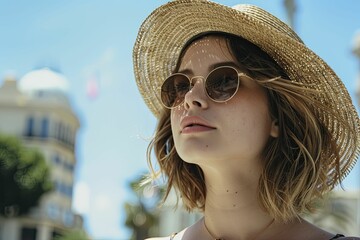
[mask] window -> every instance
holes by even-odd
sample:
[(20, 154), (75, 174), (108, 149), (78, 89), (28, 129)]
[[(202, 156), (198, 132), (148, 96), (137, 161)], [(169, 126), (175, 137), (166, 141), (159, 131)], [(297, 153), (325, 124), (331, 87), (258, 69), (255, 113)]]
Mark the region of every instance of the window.
[(60, 122), (58, 126), (58, 138), (61, 142), (62, 141), (62, 137), (63, 127), (62, 123)]
[(51, 137), (53, 138), (57, 138), (57, 133), (58, 129), (57, 131), (58, 125), (59, 124), (55, 121), (53, 121), (51, 125), (52, 125), (51, 128)]
[(67, 196), (70, 198), (72, 198), (73, 193), (73, 189), (72, 186), (68, 185), (67, 188)]
[(43, 138), (47, 138), (48, 136), (49, 125), (49, 121), (48, 118), (44, 117), (42, 120), (41, 125), (41, 135), (39, 135)]
[(56, 231), (53, 231), (52, 234), (52, 240), (59, 239), (57, 238), (64, 236), (62, 234)]
[(26, 125), (26, 130), (25, 135), (28, 136), (34, 136), (34, 119), (31, 115), (30, 117), (28, 117)]
[(55, 220), (59, 218), (60, 216), (60, 211), (59, 207), (55, 204), (54, 203), (50, 203), (47, 207), (47, 214), (49, 218)]
[(68, 169), (71, 173), (72, 172), (74, 171), (74, 165), (73, 164), (69, 164)]
[(52, 183), (54, 183), (54, 187), (56, 191), (60, 192), (60, 182), (57, 180), (56, 180)]
[(60, 182), (60, 191), (63, 195), (68, 196), (68, 188), (67, 184), (66, 184), (62, 182), (61, 184)]
[(64, 211), (63, 214), (63, 221), (65, 225), (70, 227), (71, 226), (74, 224), (74, 216), (72, 212), (67, 210), (68, 211)]
[(63, 164), (64, 168), (65, 169), (70, 172), (73, 172), (74, 168), (74, 167), (72, 163), (64, 162), (64, 166)]
[(36, 240), (37, 230), (38, 229), (34, 228), (23, 227), (21, 230), (21, 240)]
[(59, 155), (60, 154), (55, 154), (53, 157), (53, 161), (56, 165), (60, 165), (61, 163), (61, 159)]

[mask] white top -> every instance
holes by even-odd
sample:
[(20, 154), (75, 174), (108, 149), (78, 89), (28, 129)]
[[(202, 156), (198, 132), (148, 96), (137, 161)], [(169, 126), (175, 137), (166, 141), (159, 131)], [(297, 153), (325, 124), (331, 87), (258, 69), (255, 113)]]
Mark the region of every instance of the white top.
[(163, 237), (159, 237), (144, 239), (147, 240), (181, 240), (183, 236), (187, 229), (186, 227), (185, 229), (178, 233), (174, 236)]

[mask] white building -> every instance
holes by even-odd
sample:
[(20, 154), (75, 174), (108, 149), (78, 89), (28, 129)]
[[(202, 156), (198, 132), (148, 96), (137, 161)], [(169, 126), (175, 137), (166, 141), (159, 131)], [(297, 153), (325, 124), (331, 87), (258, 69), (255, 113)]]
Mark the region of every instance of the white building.
[[(199, 212), (193, 212), (190, 213), (183, 208), (183, 203), (180, 197), (177, 202), (176, 192), (172, 190), (163, 206), (159, 210), (159, 236), (169, 236), (175, 232), (179, 232), (185, 228), (193, 224), (199, 220), (203, 215)], [(176, 208), (174, 207), (178, 204)]]
[(78, 215), (74, 214), (72, 210), (72, 199), (74, 179), (74, 171), (76, 163), (75, 148), (77, 130), (80, 126), (79, 120), (71, 107), (68, 97), (68, 83), (64, 76), (49, 69), (45, 68), (32, 71), (27, 74), (18, 81), (11, 77), (6, 77), (0, 89), (0, 134), (13, 135), (21, 139), (26, 146), (35, 147), (43, 153), (51, 169), (51, 177), (54, 184), (55, 190), (41, 198), (38, 208), (32, 210), (27, 217), (0, 219), (0, 239), (7, 240), (50, 240), (66, 229), (82, 228), (82, 218)]
[(335, 190), (330, 194), (328, 199), (325, 199), (324, 203), (320, 205), (317, 212), (306, 218), (311, 222), (320, 227), (330, 232), (337, 233), (341, 233), (348, 236), (360, 236), (360, 190), (345, 191), (341, 190)]

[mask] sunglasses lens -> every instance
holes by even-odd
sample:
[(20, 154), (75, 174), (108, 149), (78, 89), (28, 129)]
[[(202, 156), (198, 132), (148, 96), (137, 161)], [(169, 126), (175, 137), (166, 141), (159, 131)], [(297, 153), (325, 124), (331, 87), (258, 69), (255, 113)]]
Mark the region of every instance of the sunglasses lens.
[(239, 79), (238, 74), (236, 70), (230, 67), (221, 67), (212, 71), (209, 75), (206, 81), (206, 85), (205, 87), (209, 97), (214, 100), (220, 102), (226, 101), (232, 97), (236, 93), (239, 83)]
[(188, 78), (184, 75), (180, 74), (175, 74), (170, 76), (170, 77), (166, 79), (161, 88), (161, 98), (162, 102), (166, 107), (170, 108), (175, 107), (182, 103), (184, 99), (185, 94), (189, 91), (190, 87), (190, 82)]

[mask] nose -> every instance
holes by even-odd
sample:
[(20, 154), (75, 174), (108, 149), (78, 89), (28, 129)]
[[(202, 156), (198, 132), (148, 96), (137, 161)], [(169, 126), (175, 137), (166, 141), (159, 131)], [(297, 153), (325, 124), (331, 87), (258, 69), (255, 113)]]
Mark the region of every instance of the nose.
[(189, 92), (188, 91), (185, 95), (184, 104), (185, 109), (195, 108), (198, 107), (203, 108), (207, 108), (208, 106), (208, 101), (207, 96), (205, 92), (204, 85), (204, 81), (203, 77), (193, 77), (191, 80), (192, 87)]

